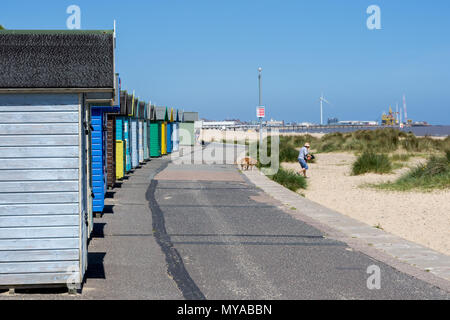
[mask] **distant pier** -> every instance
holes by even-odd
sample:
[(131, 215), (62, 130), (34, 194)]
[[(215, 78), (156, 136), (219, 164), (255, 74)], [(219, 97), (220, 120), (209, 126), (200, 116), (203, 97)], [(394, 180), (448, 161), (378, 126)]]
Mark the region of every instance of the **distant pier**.
[[(277, 130), (281, 133), (327, 133), (340, 132), (344, 133), (348, 132), (352, 132), (360, 130), (371, 130), (391, 128), (406, 132), (411, 132), (417, 136), (439, 136), (444, 137), (450, 135), (450, 125), (442, 126), (438, 125), (418, 126), (405, 126), (401, 128), (398, 126), (365, 125), (339, 125), (308, 125), (270, 126), (264, 127), (265, 130)], [(260, 127), (257, 125), (238, 125), (226, 126), (225, 129), (220, 126), (211, 126), (204, 124), (202, 128), (205, 129), (217, 129), (239, 131), (253, 130), (258, 131)]]

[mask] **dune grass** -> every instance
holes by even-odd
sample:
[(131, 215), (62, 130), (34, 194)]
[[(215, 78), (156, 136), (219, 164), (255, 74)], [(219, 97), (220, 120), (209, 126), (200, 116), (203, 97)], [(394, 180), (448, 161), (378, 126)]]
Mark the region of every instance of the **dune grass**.
[[(394, 170), (404, 167), (411, 158), (417, 156), (432, 155), (427, 164), (413, 169), (395, 182), (371, 186), (381, 189), (400, 190), (423, 189), (439, 189), (450, 188), (450, 152), (447, 152), (445, 157), (437, 156), (445, 150), (450, 150), (450, 136), (444, 139), (434, 139), (430, 137), (417, 137), (413, 134), (390, 128), (372, 130), (364, 130), (348, 133), (331, 133), (325, 135), (320, 139), (307, 134), (299, 136), (280, 136), (279, 162), (297, 162), (298, 150), (307, 142), (311, 143), (312, 149), (318, 153), (335, 152), (354, 152), (360, 154), (352, 166), (352, 175), (358, 175), (371, 172), (381, 174), (390, 173)], [(278, 172), (269, 178), (291, 190), (296, 191), (307, 186), (306, 179), (292, 171), (285, 170), (280, 168)], [(271, 137), (266, 137), (268, 157), (271, 157)], [(262, 165), (258, 160), (258, 168), (266, 167), (271, 165)]]
[(392, 163), (389, 158), (386, 154), (378, 154), (370, 152), (365, 152), (359, 156), (352, 166), (352, 175), (359, 175), (371, 172), (380, 174), (384, 174), (392, 172), (393, 168)]
[(286, 170), (282, 168), (279, 168), (278, 172), (274, 175), (273, 176), (269, 176), (269, 178), (278, 183), (291, 190), (295, 192), (296, 191), (300, 189), (306, 189), (307, 185), (306, 179), (302, 176), (291, 170)]
[(450, 150), (446, 150), (445, 156), (431, 156), (427, 163), (417, 166), (395, 181), (372, 186), (379, 189), (401, 191), (407, 191), (415, 189), (427, 190), (442, 189), (450, 188)]
[[(417, 137), (411, 132), (407, 133), (393, 128), (385, 128), (373, 130), (361, 130), (353, 132), (345, 133), (336, 132), (327, 134), (320, 138), (307, 134), (296, 136), (288, 136), (280, 135), (280, 161), (291, 162), (296, 162), (298, 154), (297, 150), (307, 142), (311, 143), (311, 149), (319, 153), (340, 152), (344, 151), (355, 152), (362, 152), (369, 151), (375, 153), (392, 153), (399, 150), (408, 152), (404, 155), (395, 155), (396, 159), (392, 158), (391, 161), (407, 161), (409, 157), (418, 153), (442, 152), (450, 149), (450, 135), (444, 139), (435, 139), (429, 136), (421, 137)], [(249, 144), (249, 141), (227, 141), (222, 139), (222, 142), (227, 143)], [(266, 138), (269, 148), (271, 141), (271, 136)]]
[(298, 161), (299, 149), (304, 146), (305, 143), (308, 142), (310, 143), (314, 141), (320, 140), (308, 134), (298, 136), (280, 136), (280, 162), (289, 162), (293, 163)]
[[(315, 153), (346, 152), (381, 154), (392, 154), (388, 159), (391, 163), (391, 169), (397, 169), (402, 167), (406, 164), (399, 163), (409, 161), (411, 157), (427, 154), (436, 154), (450, 148), (450, 135), (445, 139), (436, 139), (429, 137), (416, 137), (413, 133), (408, 133), (392, 128), (385, 128), (374, 130), (361, 130), (349, 133), (329, 133), (320, 138), (315, 137), (308, 134), (297, 136), (280, 136), (280, 162), (297, 162), (298, 150), (307, 142), (311, 143), (311, 150)], [(271, 137), (266, 138), (270, 150)], [(388, 161), (381, 158), (377, 160), (387, 163)], [(388, 168), (385, 164), (382, 168)]]
[[(280, 167), (276, 174), (267, 176), (272, 180), (282, 185), (290, 190), (295, 192), (301, 189), (306, 189), (307, 185), (306, 179), (301, 175), (292, 170), (287, 170)], [(295, 149), (293, 145), (289, 143), (282, 143), (280, 142), (280, 162), (297, 162), (298, 154), (299, 152)], [(268, 167), (272, 164), (262, 164), (259, 160), (259, 143), (257, 144), (258, 152), (258, 156), (257, 167), (259, 168)], [(267, 153), (268, 157), (271, 157), (271, 138), (267, 137)], [(284, 138), (280, 136), (280, 141)]]
[(236, 140), (230, 140), (222, 139), (222, 143), (225, 144), (243, 145), (249, 145), (248, 139), (247, 141), (243, 140), (239, 140), (235, 139)]
[(390, 156), (390, 160), (393, 162), (406, 162), (410, 160), (410, 158), (414, 156), (413, 154), (408, 153), (406, 154), (393, 154)]
[[(289, 136), (279, 135), (279, 158), (280, 162), (288, 162), (292, 163), (297, 162), (298, 153), (300, 148), (307, 142), (311, 143), (311, 149), (314, 153), (345, 152), (351, 152), (360, 153), (367, 152), (383, 154), (390, 154), (395, 153), (389, 158), (393, 162), (406, 162), (412, 157), (418, 155), (438, 153), (450, 148), (450, 135), (445, 139), (436, 139), (429, 137), (417, 137), (413, 134), (390, 128), (370, 130), (363, 130), (347, 133), (329, 133), (320, 138), (307, 134), (296, 136)], [(243, 144), (249, 145), (249, 141), (229, 141), (221, 140), (225, 143)], [(271, 147), (271, 137), (264, 138), (267, 142), (268, 154), (270, 157)], [(396, 151), (403, 152), (397, 154)], [(402, 166), (397, 164), (396, 167)]]
[(375, 153), (391, 153), (400, 150), (405, 150), (410, 154), (436, 151), (441, 152), (446, 149), (450, 149), (450, 137), (443, 139), (434, 139), (431, 137), (416, 137), (413, 133), (408, 133), (392, 128), (383, 128), (385, 129), (367, 130), (361, 130), (349, 133), (330, 133), (325, 135), (320, 139), (310, 135), (294, 136), (280, 136), (280, 144), (290, 148), (298, 148), (304, 145), (305, 142), (311, 142), (311, 150), (315, 150), (319, 153), (340, 152), (344, 151), (355, 152), (362, 152), (369, 151)]
[[(299, 149), (307, 142), (316, 141), (320, 140), (308, 134), (304, 135), (298, 136), (279, 136), (280, 141), (279, 142), (279, 159), (280, 163), (285, 162), (294, 163), (298, 162)], [(265, 138), (267, 145), (267, 154), (270, 158), (271, 154), (271, 136)], [(259, 150), (259, 143), (258, 145), (258, 152)]]

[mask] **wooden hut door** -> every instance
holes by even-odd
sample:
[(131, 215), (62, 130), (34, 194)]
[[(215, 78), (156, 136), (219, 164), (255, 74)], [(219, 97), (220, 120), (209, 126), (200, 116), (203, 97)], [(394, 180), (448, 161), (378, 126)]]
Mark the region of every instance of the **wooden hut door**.
[(86, 161), (87, 173), (87, 196), (86, 196), (88, 215), (89, 229), (89, 236), (93, 229), (93, 196), (92, 173), (92, 152), (91, 148), (92, 144), (92, 138), (91, 134), (92, 130), (91, 117), (91, 106), (87, 106), (84, 111), (85, 115), (84, 120), (86, 124), (85, 128), (86, 140), (86, 145), (87, 157)]
[(116, 117), (111, 114), (107, 114), (107, 184), (109, 188), (113, 188), (115, 183), (116, 172), (115, 157), (115, 137), (116, 121)]
[(103, 182), (104, 186), (103, 190), (106, 195), (107, 185), (107, 151), (108, 147), (107, 136), (107, 117), (105, 113), (102, 113), (101, 120), (102, 118), (102, 146), (103, 144), (102, 152), (102, 156), (103, 176)]
[(90, 221), (89, 203), (90, 197), (90, 192), (88, 187), (89, 183), (88, 179), (89, 175), (88, 160), (90, 158), (89, 149), (89, 134), (88, 123), (86, 120), (86, 116), (89, 108), (85, 107), (84, 103), (81, 103), (79, 112), (80, 123), (79, 127), (80, 143), (80, 162), (81, 166), (80, 170), (82, 172), (79, 174), (80, 178), (80, 203), (81, 209), (80, 211), (82, 215), (80, 229), (81, 236), (80, 257), (80, 281), (82, 281), (84, 273), (87, 269), (88, 257), (87, 243), (92, 226), (92, 221)]

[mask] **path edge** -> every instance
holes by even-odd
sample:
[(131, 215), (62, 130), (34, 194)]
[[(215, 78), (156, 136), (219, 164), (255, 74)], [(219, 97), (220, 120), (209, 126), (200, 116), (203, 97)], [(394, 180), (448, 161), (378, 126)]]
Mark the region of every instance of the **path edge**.
[(256, 187), (283, 204), (282, 210), (295, 218), (313, 226), (326, 234), (329, 238), (346, 243), (351, 248), (388, 265), (399, 271), (426, 282), (450, 293), (450, 257), (438, 252), (382, 230), (378, 229), (307, 199), (298, 194), (271, 180), (258, 170), (240, 171), (243, 176)]

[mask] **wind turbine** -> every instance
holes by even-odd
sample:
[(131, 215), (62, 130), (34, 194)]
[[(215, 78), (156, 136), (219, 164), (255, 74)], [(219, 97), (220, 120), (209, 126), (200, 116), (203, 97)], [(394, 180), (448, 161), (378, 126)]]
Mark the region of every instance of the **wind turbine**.
[(319, 98), (320, 102), (320, 114), (321, 120), (320, 124), (323, 125), (323, 102), (327, 103), (327, 104), (331, 105), (324, 97), (322, 92), (320, 99)]

